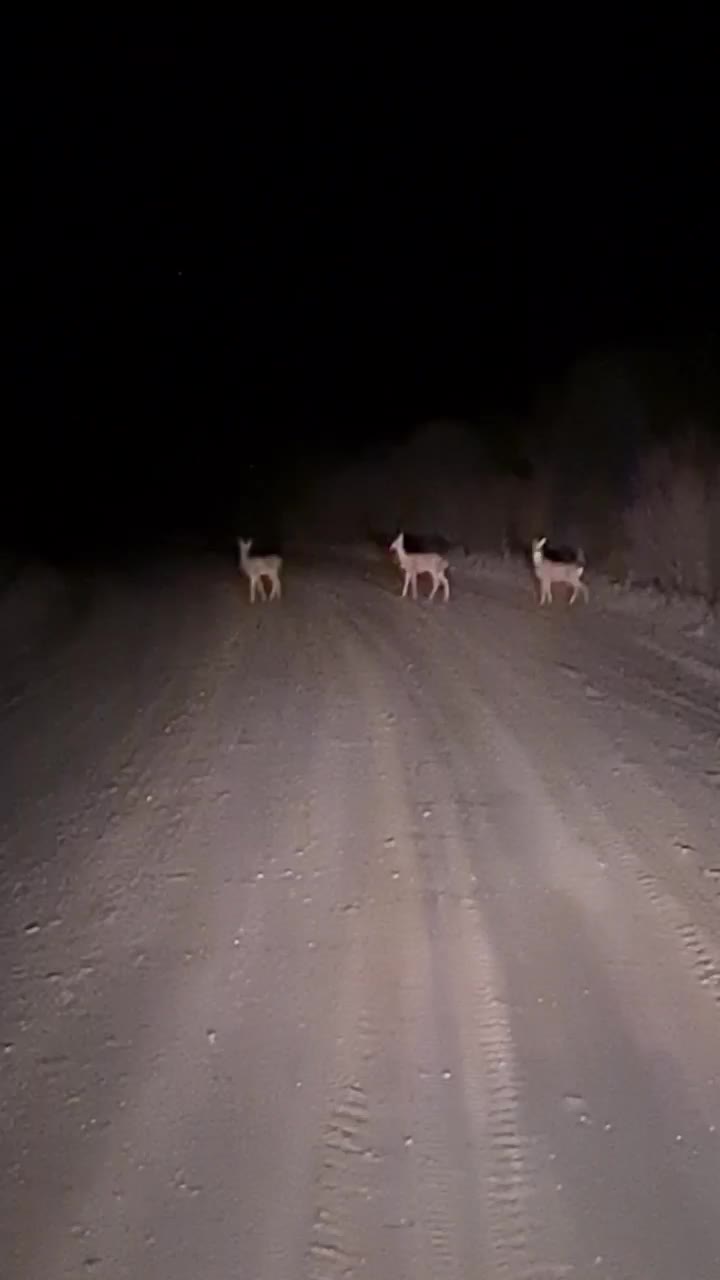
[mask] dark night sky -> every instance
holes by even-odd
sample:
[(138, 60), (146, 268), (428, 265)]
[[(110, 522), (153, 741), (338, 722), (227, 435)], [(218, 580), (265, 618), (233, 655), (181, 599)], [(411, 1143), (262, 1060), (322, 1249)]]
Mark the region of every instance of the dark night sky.
[(211, 483), (219, 454), (236, 462), (240, 442), (255, 456), (283, 435), (293, 449), (309, 441), (351, 447), (363, 431), (386, 432), (441, 413), (471, 416), (493, 406), (525, 409), (535, 388), (585, 350), (608, 343), (674, 343), (716, 332), (720, 290), (717, 170), (717, 31), (644, 23), (601, 26), (586, 13), (583, 27), (450, 20), (302, 21), (227, 24), (161, 20), (30, 28), (18, 33), (11, 55), (9, 182), (15, 232), (5, 243), (12, 309), (9, 428), (21, 502), (34, 488), (69, 482), (90, 465), (119, 490), (130, 480), (149, 493), (162, 472)]

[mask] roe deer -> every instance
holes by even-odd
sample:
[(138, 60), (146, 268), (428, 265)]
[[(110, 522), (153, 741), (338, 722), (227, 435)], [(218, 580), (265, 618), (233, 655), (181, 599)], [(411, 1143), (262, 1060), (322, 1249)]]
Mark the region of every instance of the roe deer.
[(440, 555), (434, 552), (420, 553), (407, 553), (404, 544), (404, 535), (402, 531), (390, 546), (390, 550), (396, 554), (400, 567), (404, 573), (404, 582), (402, 595), (404, 599), (410, 586), (413, 599), (417, 599), (417, 577), (423, 574), (430, 575), (433, 584), (429, 599), (432, 600), (441, 585), (444, 593), (444, 600), (448, 602), (450, 591), (449, 582), (447, 577), (448, 561)]
[(249, 579), (250, 603), (254, 604), (256, 591), (264, 602), (267, 598), (263, 579), (268, 579), (270, 583), (270, 600), (282, 598), (280, 575), (284, 563), (279, 555), (257, 556), (251, 556), (252, 539), (244, 540), (238, 537), (239, 559), (239, 568)]
[(574, 603), (580, 592), (585, 601), (589, 601), (589, 590), (583, 579), (585, 566), (582, 552), (577, 552), (573, 561), (562, 561), (547, 558), (544, 551), (548, 538), (544, 537), (532, 541), (532, 558), (534, 571), (540, 585), (539, 605), (552, 604), (552, 588), (554, 583), (562, 583), (572, 588), (570, 604)]

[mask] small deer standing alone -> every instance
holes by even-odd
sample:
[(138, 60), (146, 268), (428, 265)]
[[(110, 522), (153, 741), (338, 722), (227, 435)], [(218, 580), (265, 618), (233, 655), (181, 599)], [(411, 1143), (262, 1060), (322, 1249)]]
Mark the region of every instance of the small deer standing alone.
[(251, 556), (252, 539), (245, 540), (238, 538), (239, 558), (239, 569), (249, 578), (250, 604), (255, 602), (256, 591), (262, 601), (267, 599), (264, 582), (264, 578), (270, 581), (270, 600), (280, 599), (282, 594), (280, 577), (283, 564), (282, 558), (278, 555), (262, 556)]

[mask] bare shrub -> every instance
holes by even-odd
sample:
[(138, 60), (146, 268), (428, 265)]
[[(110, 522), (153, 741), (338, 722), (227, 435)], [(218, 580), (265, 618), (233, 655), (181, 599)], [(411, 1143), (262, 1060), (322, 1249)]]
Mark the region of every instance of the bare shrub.
[(720, 605), (720, 459), (713, 469), (708, 487), (709, 499), (709, 529), (710, 581), (711, 600), (714, 606)]
[(707, 445), (692, 434), (670, 444), (657, 446), (642, 458), (637, 470), (633, 495), (625, 514), (625, 525), (634, 580), (645, 583), (654, 583), (667, 593), (692, 594), (710, 598), (713, 585), (712, 529), (713, 525), (713, 483), (706, 465)]

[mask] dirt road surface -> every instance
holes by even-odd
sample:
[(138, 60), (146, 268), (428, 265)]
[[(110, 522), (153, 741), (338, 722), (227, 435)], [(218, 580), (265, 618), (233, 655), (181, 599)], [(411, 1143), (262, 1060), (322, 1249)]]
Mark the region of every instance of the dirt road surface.
[(328, 556), (289, 564), (283, 603), (252, 608), (231, 563), (171, 560), (76, 588), (32, 647), (3, 669), (0, 913), (0, 1255), (6, 1280), (462, 1280), (718, 1280), (720, 1266), (720, 688), (707, 671), (674, 662), (635, 623), (590, 606), (539, 611), (528, 591), (454, 575), (451, 604), (402, 601), (390, 566)]

